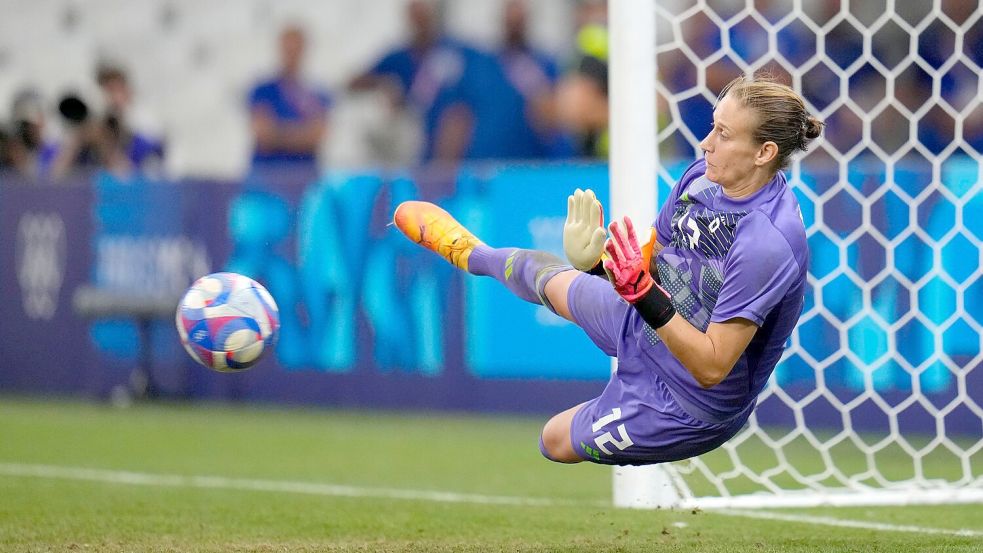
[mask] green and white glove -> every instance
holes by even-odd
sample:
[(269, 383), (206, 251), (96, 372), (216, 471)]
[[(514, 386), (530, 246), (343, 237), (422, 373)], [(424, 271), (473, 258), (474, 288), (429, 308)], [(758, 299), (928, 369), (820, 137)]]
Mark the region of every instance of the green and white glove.
[(604, 225), (603, 208), (591, 189), (584, 191), (576, 189), (573, 195), (568, 197), (568, 210), (563, 232), (563, 244), (565, 256), (573, 267), (581, 271), (596, 274), (604, 274), (601, 264), (601, 258), (604, 251), (604, 245), (607, 235)]

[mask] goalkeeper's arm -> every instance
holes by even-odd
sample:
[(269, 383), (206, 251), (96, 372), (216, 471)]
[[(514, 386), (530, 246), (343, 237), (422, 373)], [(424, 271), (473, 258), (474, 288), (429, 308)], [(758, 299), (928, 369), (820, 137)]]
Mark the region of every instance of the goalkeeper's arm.
[(657, 333), (672, 353), (704, 388), (712, 387), (727, 377), (755, 334), (757, 327), (753, 322), (742, 318), (736, 318), (720, 323), (710, 323), (706, 332), (702, 332), (676, 313), (669, 294), (654, 281), (649, 273), (630, 220), (625, 218), (624, 223), (613, 222), (610, 227), (611, 237), (604, 243), (608, 258), (604, 262), (604, 267), (617, 292), (626, 300)]

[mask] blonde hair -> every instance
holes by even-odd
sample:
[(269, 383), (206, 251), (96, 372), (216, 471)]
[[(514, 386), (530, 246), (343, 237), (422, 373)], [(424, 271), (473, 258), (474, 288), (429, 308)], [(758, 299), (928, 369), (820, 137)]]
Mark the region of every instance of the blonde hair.
[(725, 86), (718, 97), (718, 102), (729, 94), (744, 106), (753, 109), (758, 117), (758, 124), (751, 136), (759, 143), (774, 142), (778, 147), (778, 154), (776, 160), (776, 169), (787, 167), (791, 155), (797, 151), (806, 151), (810, 142), (821, 134), (825, 123), (807, 112), (803, 98), (788, 86), (778, 82), (768, 75), (749, 76), (743, 75), (734, 79)]

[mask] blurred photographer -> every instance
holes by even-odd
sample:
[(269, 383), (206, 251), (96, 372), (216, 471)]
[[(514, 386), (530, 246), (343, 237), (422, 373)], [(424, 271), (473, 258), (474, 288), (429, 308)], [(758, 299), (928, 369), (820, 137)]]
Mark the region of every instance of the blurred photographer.
[(103, 113), (95, 114), (86, 102), (77, 96), (65, 96), (59, 104), (59, 110), (68, 129), (52, 167), (52, 175), (56, 178), (62, 178), (76, 171), (97, 168), (106, 170), (120, 178), (128, 178), (136, 174), (159, 176), (163, 160), (164, 146), (160, 139), (135, 130), (130, 119), (134, 94), (124, 71), (117, 66), (103, 65), (98, 68), (96, 79), (102, 93)]
[(36, 180), (46, 175), (54, 158), (56, 147), (45, 139), (45, 115), (40, 95), (36, 90), (28, 88), (21, 91), (15, 95), (11, 108), (11, 123), (0, 131), (0, 168), (11, 171), (30, 180)]

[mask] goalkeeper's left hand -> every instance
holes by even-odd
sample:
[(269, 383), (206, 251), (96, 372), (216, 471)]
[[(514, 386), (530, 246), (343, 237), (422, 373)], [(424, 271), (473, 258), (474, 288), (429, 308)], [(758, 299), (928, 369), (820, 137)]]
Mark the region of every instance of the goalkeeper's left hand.
[(676, 313), (672, 303), (669, 294), (657, 284), (649, 273), (648, 260), (639, 246), (632, 221), (626, 216), (621, 224), (615, 220), (608, 228), (612, 236), (605, 241), (604, 249), (608, 256), (603, 265), (613, 286), (620, 296), (633, 305), (647, 323), (654, 328), (658, 328), (668, 323)]
[(567, 216), (563, 230), (563, 241), (564, 253), (573, 267), (581, 271), (594, 273), (593, 269), (600, 265), (606, 234), (604, 226), (603, 208), (590, 189), (583, 191), (576, 189), (573, 195), (568, 197), (568, 205)]

